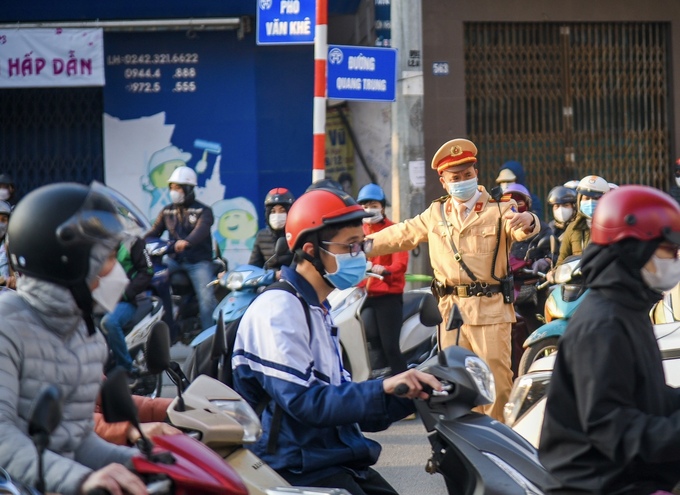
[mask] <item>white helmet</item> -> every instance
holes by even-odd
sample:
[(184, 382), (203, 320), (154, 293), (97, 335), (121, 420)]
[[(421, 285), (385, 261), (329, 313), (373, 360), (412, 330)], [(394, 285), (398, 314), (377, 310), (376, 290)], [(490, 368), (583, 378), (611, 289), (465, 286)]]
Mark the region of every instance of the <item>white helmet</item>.
[(610, 187), (607, 181), (601, 177), (594, 175), (593, 175), (582, 178), (576, 189), (577, 193), (595, 199), (599, 198), (610, 190)]
[(173, 183), (174, 184), (196, 186), (197, 184), (197, 176), (195, 171), (191, 168), (187, 166), (181, 166), (175, 169), (168, 180), (169, 184)]

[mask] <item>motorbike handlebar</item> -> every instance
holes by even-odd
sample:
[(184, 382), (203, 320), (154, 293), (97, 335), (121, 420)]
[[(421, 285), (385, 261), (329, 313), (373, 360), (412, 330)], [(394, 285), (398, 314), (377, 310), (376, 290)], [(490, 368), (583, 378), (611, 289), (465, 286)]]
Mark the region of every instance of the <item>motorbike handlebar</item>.
[[(409, 386), (405, 383), (402, 382), (395, 387), (394, 391), (394, 395), (399, 396), (404, 396), (409, 390)], [(442, 392), (438, 392), (433, 389), (429, 384), (421, 383), (422, 387), (423, 387), (423, 391), (430, 395), (435, 395), (442, 394)]]

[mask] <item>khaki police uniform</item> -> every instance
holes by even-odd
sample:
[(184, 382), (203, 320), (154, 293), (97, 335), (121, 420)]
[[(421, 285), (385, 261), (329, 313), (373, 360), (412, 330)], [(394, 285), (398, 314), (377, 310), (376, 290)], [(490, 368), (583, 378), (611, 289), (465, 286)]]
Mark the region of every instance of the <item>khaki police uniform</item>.
[[(484, 187), (478, 186), (480, 196), (463, 222), (459, 219), (455, 205), (456, 201), (447, 195), (435, 201), (423, 213), (371, 235), (372, 247), (368, 255), (372, 257), (414, 248), (422, 242), (428, 242), (430, 258), (439, 295), (439, 308), (444, 321), (440, 328), (439, 342), (442, 349), (456, 343), (457, 331), (446, 332), (445, 326), (452, 307), (458, 305), (465, 323), (461, 329), (459, 345), (473, 351), (486, 361), (494, 375), (496, 386), (496, 403), (482, 408), (485, 413), (501, 421), (503, 406), (507, 402), (512, 384), (511, 357), (511, 325), (516, 321), (513, 304), (504, 304), (499, 282), (491, 276), (497, 244), (500, 246), (495, 261), (495, 276), (500, 279), (507, 275), (509, 250), (512, 242), (524, 240), (540, 232), (540, 223), (535, 216), (532, 230), (528, 234), (519, 228), (512, 230), (504, 216), (518, 210), (514, 200), (504, 198), (500, 203), (493, 201)], [(472, 280), (454, 256), (451, 237), (460, 256), (477, 280)], [(433, 159), (433, 168), (441, 160)], [(498, 218), (502, 218), (500, 231)], [(442, 215), (442, 204), (444, 208), (444, 219)], [(463, 168), (470, 167), (468, 162)]]

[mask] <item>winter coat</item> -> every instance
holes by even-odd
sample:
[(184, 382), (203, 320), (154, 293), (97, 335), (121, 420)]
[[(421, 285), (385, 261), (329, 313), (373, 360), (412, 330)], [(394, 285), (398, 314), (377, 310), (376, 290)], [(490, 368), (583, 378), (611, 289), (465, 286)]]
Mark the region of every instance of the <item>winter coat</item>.
[(187, 240), (191, 245), (181, 253), (174, 253), (170, 256), (179, 262), (196, 263), (203, 261), (209, 261), (213, 259), (213, 252), (211, 230), (214, 219), (212, 208), (195, 200), (188, 205), (180, 204), (171, 204), (164, 207), (157, 217), (152, 227), (143, 237), (145, 238), (154, 237), (159, 238), (167, 229), (170, 241)]
[(44, 386), (54, 384), (60, 389), (63, 400), (63, 420), (52, 435), (44, 459), (46, 491), (68, 495), (77, 493), (80, 485), (90, 472), (113, 462), (127, 462), (135, 450), (107, 443), (93, 432), (93, 413), (102, 375), (103, 366), (108, 354), (105, 339), (100, 333), (89, 335), (76, 303), (69, 290), (63, 287), (27, 276), (18, 278), (17, 292), (8, 291), (0, 293), (0, 432), (0, 464), (12, 477), (30, 485), (35, 483), (37, 476), (37, 460), (35, 448), (27, 432), (32, 403)]
[(293, 254), (287, 249), (285, 254), (274, 259), (267, 263), (271, 259), (275, 252), (276, 243), (278, 239), (285, 236), (285, 230), (274, 230), (268, 226), (258, 231), (248, 264), (263, 268), (278, 269), (283, 266), (289, 266), (293, 260)]
[(572, 493), (576, 491), (597, 494), (648, 494), (658, 490), (669, 490), (680, 478), (680, 392), (666, 384), (660, 352), (649, 316), (650, 308), (662, 297), (643, 283), (639, 270), (642, 263), (635, 267), (634, 256), (617, 254), (613, 249), (590, 245), (584, 253), (583, 268), (589, 292), (569, 322), (565, 334), (560, 340), (554, 369), (549, 387), (539, 451), (540, 460), (561, 484), (549, 493)]
[[(405, 285), (405, 275), (408, 265), (409, 255), (408, 251), (400, 251), (394, 253), (368, 258), (375, 265), (382, 265), (389, 274), (385, 275), (383, 280), (370, 277), (363, 280), (358, 286), (366, 288), (369, 297), (379, 296), (391, 294), (403, 294)], [(368, 235), (380, 231), (394, 224), (391, 220), (384, 218), (382, 221), (375, 224), (363, 224), (364, 235)]]
[(570, 256), (581, 255), (586, 247), (590, 242), (590, 228), (587, 223), (588, 219), (586, 216), (579, 212), (574, 220), (567, 227), (561, 240), (559, 256), (557, 261), (557, 265), (561, 264)]
[[(138, 412), (138, 418), (141, 423), (154, 422), (161, 422), (167, 420), (167, 408), (174, 399), (160, 397), (152, 398), (134, 395), (132, 397)], [(104, 419), (99, 403), (98, 403), (95, 410), (94, 417), (94, 431), (102, 438), (109, 442), (119, 445), (128, 445), (128, 440), (127, 433), (131, 423), (126, 421), (125, 422), (109, 423)]]
[[(283, 267), (281, 278), (291, 284), (309, 306), (310, 329), (302, 303), (296, 295), (283, 290), (267, 290), (257, 297), (244, 314), (237, 332), (232, 360), (234, 387), (254, 408), (264, 400), (269, 402), (262, 414), (263, 434), (259, 441), (247, 447), (293, 485), (309, 486), (318, 480), (349, 469), (360, 474), (377, 461), (381, 448), (378, 443), (365, 437), (360, 431), (379, 431), (414, 411), (413, 402), (385, 394), (381, 380), (370, 380), (359, 383), (352, 382), (342, 365), (337, 330), (332, 324), (327, 306), (321, 303), (311, 285), (290, 267)], [(272, 428), (272, 419), (275, 406), (283, 411), (274, 453), (269, 453), (267, 447)]]

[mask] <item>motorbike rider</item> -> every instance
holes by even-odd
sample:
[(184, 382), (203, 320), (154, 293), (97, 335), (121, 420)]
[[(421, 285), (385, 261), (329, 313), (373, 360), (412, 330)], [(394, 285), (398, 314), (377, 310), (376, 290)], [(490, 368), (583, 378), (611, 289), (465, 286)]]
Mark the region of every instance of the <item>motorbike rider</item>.
[[(397, 374), (407, 369), (407, 363), (400, 350), (399, 342), (403, 315), (403, 295), (405, 283), (405, 274), (408, 264), (409, 255), (407, 251), (401, 251), (391, 254), (368, 258), (371, 263), (370, 271), (378, 275), (384, 275), (383, 280), (368, 278), (358, 284), (366, 289), (367, 296), (363, 309), (372, 308), (375, 314), (377, 327), (383, 352), (392, 375)], [(379, 185), (371, 183), (362, 187), (357, 197), (357, 201), (370, 216), (363, 219), (363, 231), (366, 236), (394, 224), (385, 214), (386, 197), (383, 190)]]
[(567, 227), (565, 231), (561, 242), (557, 265), (562, 264), (567, 257), (581, 254), (590, 241), (590, 230), (593, 214), (600, 198), (611, 189), (609, 184), (604, 178), (594, 175), (590, 175), (581, 179), (576, 189), (577, 197), (577, 204), (578, 212), (575, 218)]
[(288, 210), (289, 210), (295, 199), (293, 195), (288, 189), (282, 187), (278, 187), (270, 190), (267, 194), (264, 201), (265, 211), (265, 216), (267, 223), (266, 227), (258, 231), (248, 264), (260, 267), (272, 269), (278, 269), (282, 266), (289, 266), (293, 258), (293, 254), (289, 252), (284, 255), (280, 255), (274, 258), (276, 242), (280, 238), (285, 236), (285, 227)]
[(560, 482), (549, 493), (575, 493), (647, 495), (658, 490), (670, 491), (680, 479), (680, 390), (667, 386), (660, 352), (649, 315), (652, 305), (680, 281), (680, 207), (669, 195), (648, 186), (631, 185), (621, 187), (603, 196), (592, 219), (591, 241), (582, 256), (582, 270), (589, 292), (570, 320), (565, 333), (560, 339), (547, 399), (539, 450), (540, 461)]
[(5, 201), (10, 204), (11, 208), (15, 207), (19, 199), (17, 193), (14, 180), (9, 174), (5, 173), (0, 173), (0, 201)]
[(15, 268), (21, 275), (17, 280), (17, 290), (0, 292), (0, 398), (0, 464), (13, 478), (32, 486), (36, 480), (38, 460), (28, 430), (32, 402), (45, 385), (54, 384), (60, 389), (63, 400), (63, 420), (52, 435), (44, 457), (46, 491), (68, 495), (82, 493), (98, 487), (119, 495), (122, 491), (145, 495), (146, 487), (138, 477), (123, 467), (136, 450), (107, 443), (94, 433), (92, 416), (107, 354), (105, 339), (95, 328), (92, 317), (93, 299), (104, 305), (119, 298), (123, 289), (110, 290), (111, 273), (123, 271), (115, 257), (116, 248), (124, 236), (124, 227), (109, 189), (96, 182), (89, 186), (72, 183), (57, 183), (39, 188), (26, 195), (13, 211), (8, 230), (8, 251)]
[[(525, 181), (525, 172), (521, 162), (514, 160), (509, 160), (502, 165), (499, 170), (499, 173), (495, 181), (500, 186), (504, 193), (509, 185), (514, 184), (518, 184), (528, 188)], [(532, 211), (541, 219), (543, 215), (543, 206), (539, 197), (535, 194), (531, 194), (533, 209)]]
[(345, 488), (354, 495), (394, 494), (392, 487), (370, 466), (375, 463), (380, 451), (380, 445), (364, 436), (359, 430), (377, 431), (415, 411), (412, 401), (393, 396), (397, 384), (406, 383), (410, 389), (404, 398), (426, 397), (422, 383), (441, 391), (441, 384), (432, 376), (414, 369), (382, 380), (353, 382), (343, 368), (337, 333), (330, 316), (327, 297), (335, 288), (346, 289), (360, 282), (365, 277), (366, 259), (363, 249), (362, 219), (369, 215), (348, 194), (336, 189), (316, 188), (299, 197), (289, 211), (286, 227), (286, 238), (296, 260), (291, 267), (282, 267), (280, 284), (289, 284), (291, 291), (283, 289), (267, 290), (258, 296), (245, 312), (237, 332), (232, 359), (234, 388), (254, 407), (266, 403), (262, 415), (263, 437), (249, 448), (293, 485)]
[(3, 286), (14, 289), (16, 286), (16, 279), (7, 255), (6, 244), (6, 235), (9, 219), (11, 215), (11, 205), (5, 201), (0, 201), (0, 286)]
[(142, 238), (135, 236), (130, 236), (123, 241), (117, 250), (117, 259), (124, 271), (116, 282), (124, 286), (124, 291), (120, 301), (104, 309), (108, 311), (101, 320), (101, 327), (106, 336), (115, 364), (124, 368), (132, 376), (138, 376), (138, 370), (133, 367), (133, 361), (129, 353), (125, 340), (125, 334), (123, 328), (133, 320), (137, 307), (137, 297), (149, 289), (153, 275), (153, 265)]
[(207, 285), (213, 281), (213, 270), (212, 266), (213, 252), (211, 230), (214, 219), (212, 209), (195, 199), (195, 188), (197, 184), (197, 176), (194, 170), (187, 166), (182, 166), (175, 169), (168, 180), (172, 202), (161, 210), (150, 230), (145, 234), (144, 238), (154, 237), (158, 238), (167, 230), (170, 240), (174, 242), (174, 252), (168, 255), (166, 260), (170, 273), (184, 269), (191, 280), (198, 301), (202, 328), (208, 328), (214, 324), (212, 315), (217, 303), (213, 288)]
[[(440, 182), (447, 195), (436, 200), (423, 212), (415, 217), (389, 227), (367, 237), (373, 244), (367, 255), (376, 256), (412, 249), (422, 242), (428, 242), (431, 262), (434, 273), (433, 291), (437, 294), (442, 318), (446, 323), (454, 305), (458, 305), (466, 323), (461, 327), (459, 344), (477, 354), (489, 364), (495, 379), (496, 389), (495, 404), (482, 407), (483, 411), (502, 422), (504, 405), (508, 398), (512, 385), (511, 354), (511, 328), (516, 319), (512, 303), (513, 284), (508, 275), (508, 252), (513, 242), (528, 239), (540, 231), (539, 218), (533, 213), (516, 211), (516, 203), (510, 198), (494, 200), (484, 187), (478, 185), (477, 147), (468, 139), (454, 139), (441, 146), (432, 159), (431, 167), (439, 174)], [(439, 327), (439, 345), (443, 348), (456, 344), (457, 332), (447, 332), (445, 323)]]
[(577, 212), (577, 194), (575, 190), (562, 186), (556, 186), (548, 193), (548, 203), (551, 208), (553, 219), (549, 223), (552, 233), (556, 240), (561, 241), (564, 233), (569, 224), (576, 218)]
[[(515, 287), (515, 308), (524, 318), (528, 333), (521, 339), (522, 341), (542, 324), (538, 319), (537, 313), (542, 313), (542, 308), (546, 298), (545, 290), (539, 293), (536, 288), (537, 272), (546, 273), (551, 267), (549, 244), (546, 248), (539, 248), (538, 244), (541, 239), (550, 235), (550, 227), (544, 222), (540, 220), (540, 232), (530, 239), (514, 242), (510, 250), (510, 265), (513, 272)], [(531, 195), (526, 187), (515, 183), (507, 186), (504, 193), (516, 202), (518, 212), (532, 211), (532, 202)], [(530, 274), (523, 271), (524, 267), (530, 269), (534, 272)]]

